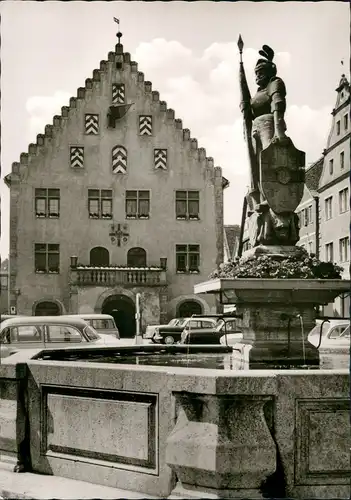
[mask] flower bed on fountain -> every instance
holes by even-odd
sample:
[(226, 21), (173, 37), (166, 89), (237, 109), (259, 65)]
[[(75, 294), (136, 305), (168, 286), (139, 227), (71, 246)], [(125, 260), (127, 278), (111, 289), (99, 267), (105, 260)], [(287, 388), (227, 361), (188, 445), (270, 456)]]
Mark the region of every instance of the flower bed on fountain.
[(341, 279), (341, 275), (343, 268), (331, 262), (324, 262), (319, 260), (312, 254), (301, 248), (301, 254), (289, 256), (265, 255), (257, 256), (253, 255), (248, 257), (237, 258), (227, 263), (220, 265), (209, 277), (210, 279), (223, 278), (253, 278), (276, 279)]

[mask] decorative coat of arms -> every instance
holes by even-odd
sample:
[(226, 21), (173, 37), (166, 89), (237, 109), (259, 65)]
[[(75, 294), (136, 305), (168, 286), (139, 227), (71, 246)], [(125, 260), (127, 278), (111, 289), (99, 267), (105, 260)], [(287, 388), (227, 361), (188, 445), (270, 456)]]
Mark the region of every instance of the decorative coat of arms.
[(305, 153), (295, 148), (291, 141), (289, 145), (277, 144), (271, 143), (267, 148), (262, 150), (260, 156), (260, 170), (261, 190), (271, 209), (277, 214), (288, 212), (294, 212), (302, 199), (304, 189), (305, 173)]
[(110, 230), (109, 235), (111, 239), (111, 242), (119, 247), (120, 247), (122, 243), (126, 244), (128, 241), (129, 235), (129, 231), (128, 224), (114, 223), (110, 225)]

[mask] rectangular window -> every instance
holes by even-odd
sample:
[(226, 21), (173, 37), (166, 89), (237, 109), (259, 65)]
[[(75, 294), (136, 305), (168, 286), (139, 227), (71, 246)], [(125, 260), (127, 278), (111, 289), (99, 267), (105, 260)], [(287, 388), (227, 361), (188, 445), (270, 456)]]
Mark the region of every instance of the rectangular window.
[(55, 244), (35, 243), (35, 272), (38, 273), (55, 273), (55, 274), (59, 273), (59, 263), (60, 257), (59, 248), (59, 244)]
[(328, 220), (332, 218), (332, 196), (325, 199), (325, 216), (326, 220)]
[(325, 253), (326, 261), (331, 262), (335, 261), (334, 260), (333, 249), (333, 243), (329, 243), (325, 245)]
[(8, 277), (7, 275), (4, 275), (0, 276), (0, 282), (1, 288), (0, 288), (1, 290), (5, 290), (8, 289)]
[(340, 191), (339, 192), (339, 213), (343, 213), (347, 211), (349, 207), (349, 191), (348, 187)]
[(345, 114), (344, 117), (344, 129), (347, 130), (348, 128), (348, 114)]
[(340, 168), (343, 169), (344, 169), (344, 152), (341, 152), (340, 155)]
[(84, 168), (84, 147), (80, 146), (71, 146), (70, 149), (70, 163), (72, 168), (77, 169)]
[(176, 218), (184, 220), (199, 220), (199, 191), (185, 190), (183, 191), (176, 191), (176, 208), (175, 206), (176, 214)]
[(85, 114), (85, 133), (88, 135), (97, 135), (99, 132), (99, 115), (97, 114)]
[(35, 213), (37, 218), (59, 218), (60, 212), (60, 189), (35, 188)]
[(337, 121), (336, 126), (337, 131), (337, 135), (340, 135), (341, 130), (341, 126), (340, 121), (341, 120)]
[(112, 219), (113, 214), (112, 209), (112, 190), (88, 189), (88, 204), (89, 218), (94, 219)]
[(125, 88), (124, 84), (113, 84), (112, 87), (112, 104), (116, 105), (117, 104), (124, 104), (125, 100)]
[(339, 240), (339, 247), (340, 261), (343, 262), (347, 262), (349, 259), (349, 237), (344, 237)]
[(331, 176), (333, 173), (333, 159), (332, 159), (330, 160), (329, 161), (329, 172)]
[(309, 225), (313, 224), (313, 220), (312, 205), (311, 205), (307, 208), (308, 212), (308, 223)]
[(150, 191), (146, 190), (137, 190), (129, 191), (129, 189), (126, 193), (126, 219), (148, 219), (150, 215)]
[(179, 273), (198, 273), (200, 264), (200, 245), (176, 245), (176, 271)]

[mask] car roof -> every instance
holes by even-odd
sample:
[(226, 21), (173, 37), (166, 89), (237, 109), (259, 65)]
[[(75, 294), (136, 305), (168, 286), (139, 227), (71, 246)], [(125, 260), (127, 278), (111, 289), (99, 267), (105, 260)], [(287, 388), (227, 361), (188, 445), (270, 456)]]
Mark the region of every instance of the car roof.
[(87, 314), (77, 314), (67, 315), (65, 316), (72, 317), (77, 317), (89, 319), (114, 319), (112, 315), (104, 314), (97, 314), (89, 313)]
[(315, 320), (318, 326), (319, 325), (323, 322), (321, 321), (325, 321), (325, 324), (333, 326), (341, 324), (344, 324), (349, 325), (350, 323), (351, 322), (345, 319), (338, 319), (338, 318), (326, 320), (319, 318)]
[(38, 324), (45, 324), (43, 323), (52, 324), (56, 324), (69, 325), (83, 327), (87, 326), (85, 322), (81, 317), (63, 316), (27, 316), (29, 317), (21, 316), (23, 317), (18, 317), (4, 320), (1, 324), (1, 331), (7, 327), (14, 326)]

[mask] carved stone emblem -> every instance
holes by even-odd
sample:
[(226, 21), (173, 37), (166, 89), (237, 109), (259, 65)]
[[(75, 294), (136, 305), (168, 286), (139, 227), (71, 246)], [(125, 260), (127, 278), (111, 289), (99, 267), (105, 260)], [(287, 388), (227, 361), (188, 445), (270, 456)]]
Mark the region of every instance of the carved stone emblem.
[(110, 230), (109, 234), (112, 243), (117, 245), (119, 248), (123, 242), (125, 245), (128, 241), (129, 235), (128, 224), (125, 224), (115, 223), (110, 225)]

